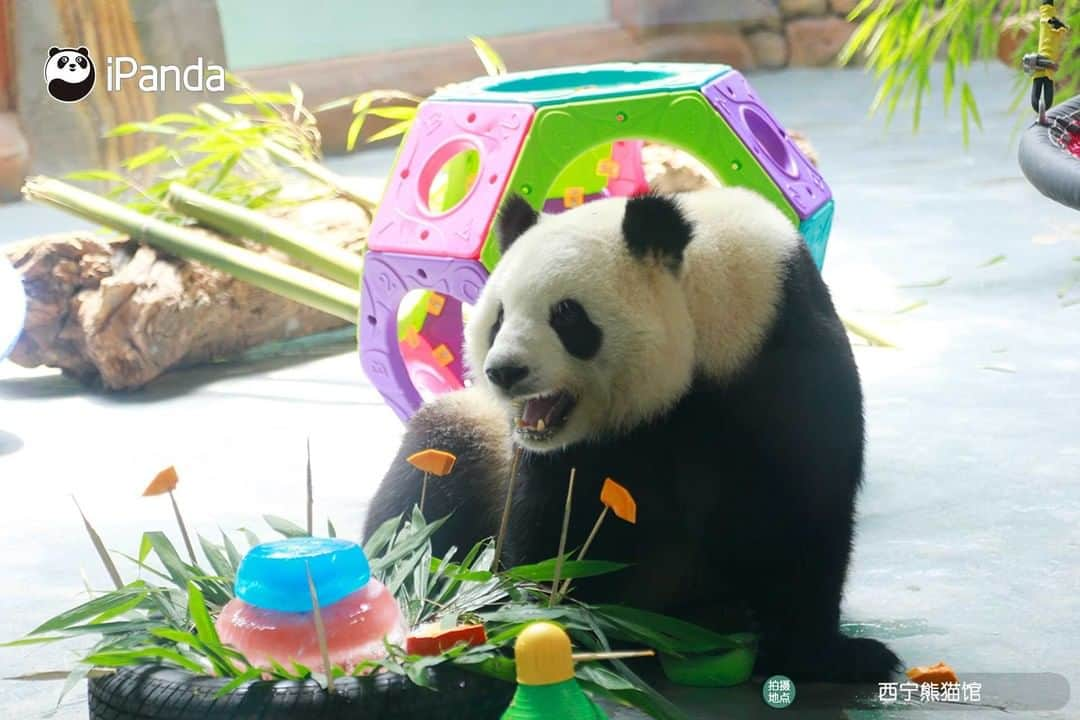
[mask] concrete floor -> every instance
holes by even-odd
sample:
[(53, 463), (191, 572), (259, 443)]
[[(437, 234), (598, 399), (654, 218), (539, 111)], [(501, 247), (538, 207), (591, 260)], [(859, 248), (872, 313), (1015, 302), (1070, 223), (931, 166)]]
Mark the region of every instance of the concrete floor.
[[(972, 718), (1032, 709), (1031, 717), (1063, 718), (1080, 716), (1080, 699), (1053, 709), (1054, 677), (992, 674), (1056, 673), (1080, 689), (1080, 303), (1080, 247), (1080, 217), (1041, 197), (1020, 176), (1011, 139), (1015, 118), (1006, 113), (1012, 75), (1000, 67), (973, 77), (986, 128), (964, 152), (956, 109), (943, 121), (928, 111), (922, 134), (913, 137), (902, 118), (890, 129), (864, 115), (874, 90), (869, 79), (854, 71), (791, 71), (753, 77), (756, 89), (786, 126), (805, 131), (817, 146), (839, 207), (824, 273), (842, 313), (893, 341), (898, 349), (856, 347), (865, 388), (869, 441), (868, 470), (845, 609), (850, 629), (888, 640), (909, 666), (947, 660), (965, 677), (983, 679), (982, 702)], [(111, 548), (134, 553), (143, 529), (174, 529), (168, 501), (138, 497), (149, 478), (165, 465), (176, 464), (181, 476), (179, 500), (189, 521), (202, 531), (258, 525), (261, 512), (302, 518), (304, 437), (311, 436), (319, 523), (330, 515), (342, 534), (357, 535), (366, 502), (395, 448), (402, 427), (364, 378), (346, 334), (325, 341), (290, 344), (283, 358), (260, 352), (243, 361), (171, 375), (140, 394), (110, 395), (89, 391), (55, 373), (0, 365), (0, 474), (7, 498), (0, 506), (0, 564), (5, 590), (0, 598), (0, 639), (16, 638), (41, 620), (79, 600), (85, 574), (93, 588), (108, 585), (69, 497), (74, 493)], [(672, 691), (698, 717), (754, 717), (767, 712), (756, 685), (718, 692)], [(844, 698), (831, 689), (806, 687), (790, 712), (797, 717), (897, 717), (908, 712), (895, 708), (812, 710), (814, 694), (853, 709), (876, 696), (874, 688)], [(58, 685), (3, 682), (0, 691), (4, 717), (36, 718), (54, 707)], [(60, 215), (23, 205), (0, 208), (0, 243), (75, 225)], [(73, 657), (71, 648), (33, 647), (0, 651), (0, 676), (61, 667)], [(59, 710), (60, 718), (86, 718), (84, 692), (76, 689)], [(378, 154), (344, 164), (351, 173), (376, 172), (389, 158)]]

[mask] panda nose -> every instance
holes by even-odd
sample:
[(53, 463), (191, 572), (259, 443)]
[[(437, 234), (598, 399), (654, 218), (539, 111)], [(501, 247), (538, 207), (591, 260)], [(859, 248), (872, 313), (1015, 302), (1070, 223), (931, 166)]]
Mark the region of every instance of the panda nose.
[(485, 369), (485, 373), (492, 383), (504, 390), (508, 390), (517, 383), (529, 375), (529, 371), (527, 367), (512, 365), (502, 365)]

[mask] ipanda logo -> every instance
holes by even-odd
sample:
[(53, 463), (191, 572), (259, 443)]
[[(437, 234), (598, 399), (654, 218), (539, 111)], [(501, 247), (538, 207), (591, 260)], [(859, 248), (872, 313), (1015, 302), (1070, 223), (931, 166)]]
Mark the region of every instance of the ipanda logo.
[(88, 96), (95, 84), (95, 66), (86, 48), (81, 46), (77, 48), (60, 48), (55, 46), (50, 48), (49, 55), (44, 68), (44, 75), (48, 93), (56, 100), (66, 103), (77, 102)]
[[(108, 92), (117, 92), (134, 82), (142, 92), (186, 91), (199, 92), (224, 92), (226, 74), (223, 66), (206, 63), (199, 57), (194, 64), (182, 67), (174, 65), (144, 65), (127, 56), (106, 57), (106, 88)], [(89, 95), (95, 84), (95, 66), (86, 48), (81, 46), (77, 48), (51, 47), (44, 69), (47, 92), (56, 100), (67, 103), (78, 102)]]

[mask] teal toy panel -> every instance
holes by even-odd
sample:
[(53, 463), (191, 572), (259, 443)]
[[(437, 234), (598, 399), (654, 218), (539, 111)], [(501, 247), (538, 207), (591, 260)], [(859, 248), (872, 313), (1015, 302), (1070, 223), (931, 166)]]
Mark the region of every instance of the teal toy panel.
[(830, 200), (812, 215), (801, 222), (799, 229), (818, 268), (822, 269), (832, 223), (834, 211), (834, 202)]
[(675, 92), (699, 89), (731, 70), (729, 66), (717, 64), (664, 63), (607, 63), (587, 66), (572, 66), (481, 78), (442, 89), (433, 96), (433, 100), (529, 103), (535, 107), (575, 102), (665, 92)]

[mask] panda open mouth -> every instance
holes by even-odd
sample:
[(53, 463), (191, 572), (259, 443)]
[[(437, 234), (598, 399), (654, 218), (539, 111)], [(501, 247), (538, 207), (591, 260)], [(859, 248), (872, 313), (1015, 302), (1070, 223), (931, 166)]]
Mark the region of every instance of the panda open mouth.
[(550, 438), (565, 425), (576, 404), (576, 399), (564, 390), (553, 393), (531, 397), (519, 403), (519, 411), (515, 428), (517, 432), (534, 440), (544, 440)]

